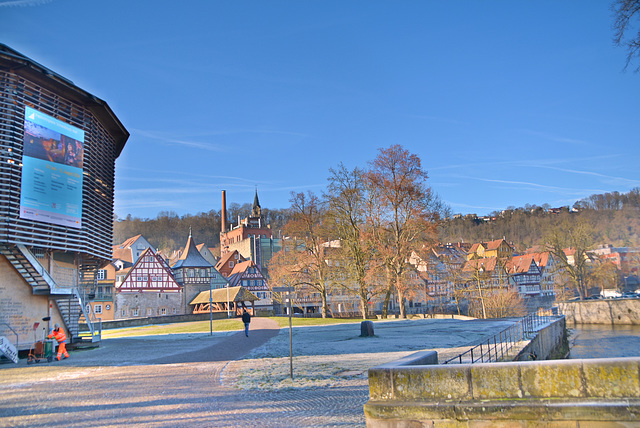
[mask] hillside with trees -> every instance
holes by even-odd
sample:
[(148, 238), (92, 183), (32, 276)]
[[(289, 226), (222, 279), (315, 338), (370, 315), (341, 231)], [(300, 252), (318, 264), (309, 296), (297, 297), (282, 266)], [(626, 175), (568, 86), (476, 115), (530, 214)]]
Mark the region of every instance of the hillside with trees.
[[(546, 233), (562, 222), (586, 221), (592, 228), (595, 245), (611, 244), (615, 246), (640, 246), (640, 188), (636, 188), (627, 193), (614, 192), (594, 195), (576, 202), (571, 210), (569, 206), (552, 210), (546, 205), (541, 207), (529, 205), (519, 208), (510, 207), (502, 212), (495, 212), (485, 218), (473, 215), (444, 219), (439, 226), (439, 238), (441, 242), (480, 242), (504, 237), (515, 246), (519, 252), (536, 245), (542, 245)], [(171, 211), (161, 211), (155, 219), (142, 219), (130, 216), (114, 221), (114, 245), (121, 243), (128, 238), (140, 234), (144, 235), (155, 247), (168, 252), (183, 247), (187, 239), (190, 226), (197, 241), (206, 243), (210, 247), (219, 247), (220, 211), (212, 210), (205, 213), (178, 215)], [(275, 209), (263, 208), (263, 212), (274, 231), (274, 236), (278, 236), (290, 217), (290, 209)], [(251, 204), (247, 203), (242, 205), (235, 203), (228, 207), (229, 219), (235, 223), (238, 217), (244, 218), (251, 213)]]
[[(184, 247), (188, 237), (190, 228), (197, 243), (205, 243), (208, 247), (215, 248), (219, 247), (220, 239), (219, 235), (221, 228), (221, 214), (219, 210), (212, 210), (208, 212), (178, 216), (174, 211), (161, 211), (155, 219), (142, 219), (129, 215), (123, 219), (116, 218), (114, 222), (114, 236), (113, 241), (114, 245), (120, 244), (131, 237), (141, 234), (156, 248), (168, 254), (172, 251)], [(276, 238), (287, 219), (287, 210), (262, 208), (262, 212), (273, 230)], [(246, 218), (251, 213), (252, 205), (248, 203), (241, 205), (233, 202), (227, 208), (228, 220), (235, 224), (240, 219)]]
[(495, 212), (485, 218), (470, 215), (448, 219), (440, 223), (439, 234), (441, 242), (477, 242), (505, 238), (515, 246), (518, 252), (534, 246), (543, 244), (545, 235), (559, 224), (585, 222), (589, 225), (595, 245), (611, 244), (615, 246), (640, 246), (640, 189), (636, 188), (625, 194), (617, 192), (593, 195), (575, 203), (571, 210), (569, 206), (551, 210), (548, 206), (541, 207), (528, 205), (521, 208), (509, 208), (501, 212)]

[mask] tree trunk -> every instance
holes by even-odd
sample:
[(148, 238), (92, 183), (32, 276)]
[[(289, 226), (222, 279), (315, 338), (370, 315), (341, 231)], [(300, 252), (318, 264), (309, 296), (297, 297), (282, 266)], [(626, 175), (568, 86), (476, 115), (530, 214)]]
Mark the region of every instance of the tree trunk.
[(383, 311), (382, 316), (385, 320), (387, 318), (388, 314), (389, 305), (392, 291), (393, 289), (393, 282), (392, 280), (390, 271), (388, 267), (386, 268), (387, 280), (387, 287), (384, 300), (383, 303)]
[(361, 285), (360, 288), (360, 300), (362, 311), (362, 316), (364, 320), (367, 320), (369, 315), (368, 308), (367, 290)]
[(382, 316), (385, 320), (387, 318), (391, 294), (391, 289), (387, 288), (383, 302)]
[(364, 299), (361, 298), (360, 303), (361, 304), (362, 316), (363, 320), (367, 320), (368, 318), (368, 302)]
[(322, 302), (322, 309), (321, 307), (322, 318), (327, 318), (328, 313), (328, 309), (327, 296), (326, 290), (323, 290), (321, 294)]
[(406, 311), (406, 304), (404, 294), (404, 292), (399, 289), (397, 290), (400, 312), (400, 318), (406, 319), (407, 318)]

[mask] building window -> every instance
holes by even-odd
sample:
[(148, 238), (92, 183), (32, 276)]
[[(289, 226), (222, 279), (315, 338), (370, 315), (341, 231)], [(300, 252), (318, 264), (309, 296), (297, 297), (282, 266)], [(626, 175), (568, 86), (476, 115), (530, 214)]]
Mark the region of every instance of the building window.
[(152, 314), (152, 310), (151, 308), (147, 308), (147, 316), (151, 316)]
[(232, 268), (234, 267), (234, 263), (233, 261), (229, 261), (229, 267)]
[(166, 308), (161, 308), (161, 315), (166, 315)]
[(203, 278), (207, 277), (208, 275), (207, 269), (201, 269), (200, 272), (200, 276)]
[(101, 269), (97, 271), (97, 280), (105, 280), (107, 275), (105, 269)]
[(102, 314), (102, 307), (101, 303), (99, 306), (98, 304), (94, 306), (94, 313), (97, 314)]
[(175, 315), (177, 312), (176, 308), (173, 308), (173, 314)]
[(193, 278), (195, 274), (194, 271), (194, 269), (188, 269), (187, 274), (187, 275), (189, 278)]
[(136, 317), (139, 316), (139, 309), (137, 308), (135, 309), (133, 309), (133, 313), (132, 315)]

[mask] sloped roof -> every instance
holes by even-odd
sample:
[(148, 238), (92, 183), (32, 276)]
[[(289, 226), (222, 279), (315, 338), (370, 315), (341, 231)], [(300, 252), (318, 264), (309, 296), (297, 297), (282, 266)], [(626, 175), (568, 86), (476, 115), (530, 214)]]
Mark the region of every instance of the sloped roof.
[(236, 264), (230, 274), (230, 276), (236, 275), (236, 274), (245, 272), (247, 269), (253, 265), (253, 261), (243, 261)]
[(507, 271), (511, 274), (525, 273), (529, 271), (532, 261), (535, 263), (535, 259), (533, 254), (524, 254), (526, 255), (516, 256), (513, 257), (507, 262), (506, 267)]
[[(228, 288), (228, 301), (227, 298), (227, 287), (223, 288), (211, 290), (211, 298), (213, 302), (228, 302), (226, 301), (234, 302), (253, 301), (260, 300), (256, 296), (241, 286)], [(190, 303), (190, 305), (205, 303), (209, 303), (210, 291), (206, 290), (198, 294)]]
[(214, 266), (206, 260), (198, 250), (196, 245), (190, 233), (187, 242), (185, 249), (181, 255), (176, 263), (171, 267), (174, 269), (190, 267), (203, 268), (209, 268)]
[(488, 258), (468, 260), (462, 270), (468, 272), (476, 270), (482, 270), (486, 272), (492, 271), (496, 268), (497, 264), (497, 257), (492, 257)]
[(114, 246), (116, 247), (113, 247), (112, 259), (116, 259), (125, 261), (131, 263), (133, 263), (133, 256), (131, 248), (121, 248), (118, 246)]
[(122, 248), (130, 248), (135, 242), (137, 240), (143, 235), (140, 234), (133, 237), (129, 238), (122, 243), (119, 247)]
[(255, 267), (257, 271), (263, 279), (265, 279), (260, 270), (254, 262), (250, 260), (246, 260), (237, 264), (229, 275), (228, 279), (230, 284), (235, 285), (239, 283), (243, 277), (245, 272), (251, 267)]
[(551, 258), (550, 252), (535, 252), (537, 253), (532, 253), (534, 260), (538, 266), (543, 268), (547, 266), (549, 262), (550, 256)]
[(474, 243), (469, 250), (469, 253), (476, 253), (478, 248), (483, 244), (480, 243)]
[(486, 246), (487, 250), (494, 250), (498, 249), (503, 242), (509, 246), (510, 248), (510, 245), (504, 240), (506, 239), (500, 239), (492, 241), (486, 243)]
[(219, 270), (227, 264), (232, 258), (236, 252), (239, 256), (238, 263), (242, 263), (240, 262), (247, 260), (236, 250), (235, 250), (226, 254), (220, 258), (218, 262), (215, 266), (216, 269)]

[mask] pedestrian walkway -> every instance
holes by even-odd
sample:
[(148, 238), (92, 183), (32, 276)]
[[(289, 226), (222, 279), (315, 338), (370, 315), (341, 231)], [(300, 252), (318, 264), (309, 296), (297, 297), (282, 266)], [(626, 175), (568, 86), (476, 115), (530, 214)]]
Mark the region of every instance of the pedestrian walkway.
[[(47, 427), (54, 426), (86, 427), (133, 426), (156, 427), (229, 427), (250, 426), (273, 427), (361, 427), (365, 426), (363, 406), (368, 399), (367, 377), (329, 388), (299, 388), (288, 390), (243, 390), (234, 388), (226, 374), (230, 362), (244, 357), (255, 348), (262, 349), (272, 343), (281, 346), (283, 333), (274, 341), (280, 330), (273, 320), (253, 317), (249, 338), (245, 337), (243, 331), (198, 335), (176, 335), (104, 340), (99, 349), (71, 352), (71, 358), (64, 361), (27, 366), (23, 359), (18, 365), (0, 365), (0, 427), (9, 426)], [(425, 349), (425, 339), (432, 347), (446, 346), (479, 338), (480, 333), (503, 329), (504, 322), (425, 322), (400, 321), (393, 323), (376, 324), (376, 338), (367, 341), (372, 348), (379, 348), (384, 342), (404, 348), (410, 343)], [(339, 349), (349, 352), (362, 348), (362, 342), (350, 339), (359, 335), (358, 323), (340, 327), (336, 326), (302, 328), (299, 341), (320, 340), (299, 349), (307, 354), (312, 349), (324, 350), (319, 344), (331, 342), (330, 335), (336, 336), (329, 355), (317, 357), (326, 360), (340, 360)], [(266, 360), (246, 359), (235, 363), (235, 375)], [(452, 336), (458, 336), (457, 342), (452, 341)], [(225, 383), (220, 381), (224, 371)]]

